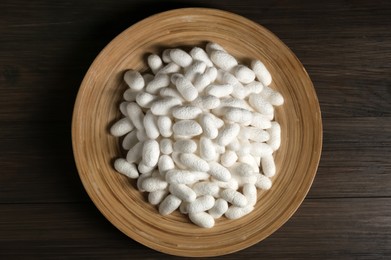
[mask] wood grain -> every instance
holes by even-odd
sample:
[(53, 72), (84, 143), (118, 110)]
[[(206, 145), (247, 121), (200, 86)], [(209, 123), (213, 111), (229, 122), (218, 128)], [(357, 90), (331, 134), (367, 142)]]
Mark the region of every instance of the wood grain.
[[(17, 121), (0, 128), (0, 147), (7, 147), (0, 158), (0, 162), (7, 170), (0, 175), (0, 181), (5, 188), (0, 189), (0, 200), (4, 203), (25, 203), (50, 201), (55, 202), (84, 202), (89, 201), (76, 173), (71, 146), (69, 142), (70, 134), (69, 124), (65, 122), (50, 123), (50, 128), (43, 128), (41, 123), (30, 123), (26, 134), (26, 123)], [(389, 157), (391, 144), (390, 135), (385, 129), (391, 128), (391, 121), (386, 118), (375, 118), (371, 117), (359, 118), (353, 118), (331, 119), (327, 118), (323, 120), (324, 132), (324, 143), (322, 155), (317, 175), (308, 196), (312, 198), (341, 197), (378, 197), (391, 196), (391, 163)], [(23, 143), (23, 151), (18, 147), (14, 146), (15, 142)], [(48, 142), (45, 138), (52, 140), (58, 138), (58, 142)], [(25, 164), (17, 164), (21, 159)], [(41, 170), (37, 171), (31, 171), (32, 168)]]
[[(70, 134), (69, 124), (65, 122), (50, 123), (50, 127), (42, 127), (42, 123), (30, 123), (26, 132), (26, 123), (15, 121), (0, 128), (0, 147), (7, 147), (0, 158), (0, 162), (7, 170), (0, 175), (0, 181), (5, 188), (0, 189), (0, 199), (2, 203), (61, 202), (84, 202), (89, 201), (76, 173), (71, 146), (69, 142)], [(391, 121), (386, 118), (375, 118), (371, 117), (355, 118), (327, 118), (323, 120), (324, 132), (324, 142), (322, 156), (316, 177), (308, 196), (312, 198), (341, 197), (380, 197), (391, 196), (391, 163), (389, 159), (391, 143), (389, 132), (383, 130), (391, 128)], [(23, 144), (23, 150), (15, 145), (15, 141)], [(57, 142), (47, 141), (57, 139)], [(32, 168), (40, 171), (31, 171)], [(18, 164), (21, 160), (24, 164)]]
[(0, 258), (13, 259), (94, 258), (143, 259), (172, 258), (134, 242), (116, 229), (98, 212), (82, 188), (73, 160), (70, 141), (70, 124), (75, 96), (85, 73), (95, 57), (114, 37), (134, 23), (152, 14), (175, 8), (196, 6), (217, 8), (233, 12), (248, 18), (268, 28), (289, 46), (304, 65), (312, 79), (321, 105), (324, 130), (324, 147), (318, 173), (308, 196), (293, 218), (269, 238), (245, 250), (223, 257), (229, 259), (247, 258), (300, 259), (316, 258), (329, 259), (391, 259), (389, 218), (391, 177), (390, 147), (391, 99), (391, 63), (391, 2), (386, 0), (328, 1), (243, 0), (159, 1), (147, 0), (47, 1), (5, 0), (0, 2), (1, 17), (0, 22), (0, 167)]
[[(215, 259), (237, 259), (242, 256), (251, 259), (270, 258), (289, 259), (294, 258), (351, 259), (356, 258), (375, 259), (391, 255), (391, 224), (390, 220), (391, 210), (391, 198), (386, 198), (374, 199), (342, 199), (306, 200), (294, 216), (279, 230), (262, 242), (243, 251), (220, 257)], [(101, 258), (129, 259), (129, 257), (139, 259), (183, 259), (161, 253), (145, 247), (130, 239), (116, 230), (92, 205), (83, 204), (32, 204), (1, 205), (0, 226), (0, 256), (7, 259), (15, 257), (49, 259), (60, 257), (65, 259), (74, 258)], [(26, 250), (20, 251), (20, 246)], [(82, 229), (84, 232), (75, 232)]]

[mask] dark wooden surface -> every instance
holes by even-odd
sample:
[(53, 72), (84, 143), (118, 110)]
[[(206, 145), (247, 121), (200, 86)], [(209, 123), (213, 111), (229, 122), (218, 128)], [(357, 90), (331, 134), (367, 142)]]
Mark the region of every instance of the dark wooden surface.
[(108, 222), (97, 210), (83, 189), (75, 167), (71, 146), (70, 124), (74, 100), (84, 74), (95, 57), (104, 46), (119, 33), (141, 19), (158, 12), (175, 8), (195, 6), (211, 7), (235, 12), (263, 25), (280, 37), (295, 53), (304, 65), (313, 80), (321, 106), (324, 129), (324, 145), (318, 173), (309, 194), (295, 215), (280, 229), (265, 240), (243, 251), (222, 257), (226, 259), (316, 258), (327, 259), (391, 259), (391, 6), (390, 1), (305, 1), (272, 0), (268, 1), (246, 0), (212, 1), (153, 1), (65, 0), (51, 1), (1, 0), (0, 5), (0, 236), (0, 259), (100, 258), (105, 259), (170, 259), (174, 257), (151, 250), (125, 236)]

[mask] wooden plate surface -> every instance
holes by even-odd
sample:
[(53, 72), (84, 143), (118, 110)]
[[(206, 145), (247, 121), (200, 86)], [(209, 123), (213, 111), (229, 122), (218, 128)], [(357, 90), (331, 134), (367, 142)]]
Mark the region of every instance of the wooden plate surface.
[[(321, 115), (318, 100), (312, 83), (303, 66), (295, 56), (278, 38), (265, 28), (243, 17), (219, 10), (199, 8), (188, 8), (169, 11), (152, 16), (130, 27), (114, 39), (97, 57), (86, 74), (79, 91), (75, 105), (72, 126), (72, 138), (75, 161), (84, 187), (97, 207), (110, 222), (129, 237), (151, 248), (169, 254), (184, 256), (214, 256), (228, 254), (248, 247), (259, 242), (274, 232), (288, 220), (300, 205), (310, 188), (316, 173), (320, 157), (322, 142), (322, 130)], [(254, 211), (241, 219), (235, 220), (220, 219), (212, 229), (200, 228), (190, 223), (186, 216), (176, 213), (164, 217), (158, 214), (157, 209), (146, 201), (146, 194), (140, 193), (135, 187), (135, 182), (117, 173), (113, 168), (113, 159), (121, 154), (119, 140), (110, 135), (108, 130), (112, 123), (121, 117), (118, 107), (126, 87), (121, 79), (126, 69), (143, 70), (147, 68), (146, 59), (147, 53), (159, 53), (168, 47), (179, 47), (188, 48), (194, 45), (204, 47), (207, 41), (217, 42), (246, 65), (251, 59), (261, 59), (269, 69), (273, 78), (272, 87), (279, 91), (285, 97), (285, 104), (276, 110), (276, 120), (280, 123), (282, 131), (282, 145), (275, 155), (277, 170), (271, 190), (259, 193), (259, 198)]]

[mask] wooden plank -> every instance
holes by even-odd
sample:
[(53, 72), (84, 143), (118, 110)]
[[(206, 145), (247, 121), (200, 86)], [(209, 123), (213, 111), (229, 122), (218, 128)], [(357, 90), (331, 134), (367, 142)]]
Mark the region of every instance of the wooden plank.
[(380, 117), (378, 118), (327, 118), (323, 120), (324, 134), (323, 149), (320, 163), (317, 175), (308, 196), (311, 197), (348, 197), (377, 196), (391, 196), (391, 164), (390, 160), (391, 148), (391, 117)]
[(0, 167), (2, 171), (0, 178), (1, 187), (0, 192), (0, 203), (41, 202), (57, 202), (80, 201), (86, 201), (88, 197), (85, 192), (80, 180), (74, 163), (71, 144), (70, 126), (65, 123), (59, 123), (53, 122), (49, 124), (44, 124), (40, 122), (26, 124), (26, 122), (9, 122), (4, 124), (0, 131), (0, 147), (4, 148), (0, 156)]
[[(170, 6), (159, 5), (153, 8), (149, 5), (145, 12), (134, 12), (134, 8), (140, 8), (139, 4), (129, 4), (126, 12), (133, 10), (134, 16), (114, 14), (124, 8), (127, 4), (119, 3), (108, 8), (101, 4), (94, 4), (86, 15), (76, 7), (86, 8), (85, 4), (68, 5), (64, 3), (38, 6), (32, 5), (31, 9), (21, 10), (11, 3), (3, 4), (6, 11), (0, 25), (3, 36), (0, 40), (0, 53), (4, 71), (0, 87), (0, 118), (8, 120), (19, 120), (40, 121), (43, 117), (47, 120), (56, 120), (60, 117), (70, 117), (75, 96), (84, 74), (95, 57), (106, 44), (124, 29), (153, 12), (169, 9)], [(224, 9), (239, 13), (269, 28), (284, 40), (300, 59), (313, 79), (324, 117), (336, 117), (391, 116), (391, 80), (385, 70), (390, 70), (391, 49), (389, 25), (381, 21), (387, 21), (390, 8), (388, 3), (370, 5), (365, 1), (353, 4), (343, 3), (326, 4), (320, 8), (313, 9), (313, 5), (309, 2), (303, 6), (285, 2), (284, 7), (272, 1), (264, 5), (274, 9), (251, 8), (257, 1), (246, 1), (238, 3), (228, 1)], [(33, 11), (39, 14), (49, 13), (50, 15), (32, 15)], [(276, 19), (276, 15), (282, 15), (285, 19)], [(25, 42), (29, 42), (29, 49), (25, 49)], [(205, 5), (210, 1), (203, 1), (199, 5)], [(64, 8), (69, 8), (70, 12), (63, 12)], [(107, 18), (102, 22), (102, 16)]]
[[(0, 157), (0, 168), (4, 170), (0, 176), (0, 181), (4, 188), (0, 189), (0, 203), (41, 202), (72, 202), (89, 201), (80, 182), (74, 162), (72, 152), (70, 126), (65, 122), (54, 122), (48, 125), (40, 122), (32, 123), (27, 127), (24, 122), (15, 121), (5, 124), (0, 130), (0, 147), (6, 147)], [(324, 144), (319, 169), (313, 185), (308, 196), (312, 198), (339, 197), (343, 196), (354, 197), (378, 197), (391, 196), (391, 162), (389, 158), (391, 151), (391, 118), (364, 118), (323, 119), (324, 127)]]
[(261, 247), (255, 246), (254, 251), (251, 255), (256, 257), (257, 252), (264, 252), (264, 257), (275, 258), (293, 258), (300, 259), (304, 258), (321, 259), (386, 259), (391, 256), (391, 206), (391, 202), (390, 198), (376, 199), (369, 198), (367, 199), (306, 199), (302, 205), (290, 221), (277, 232), (260, 244)]
[[(272, 258), (318, 258), (327, 259), (340, 258), (347, 259), (358, 258), (375, 259), (391, 257), (391, 198), (375, 199), (314, 199), (306, 200), (292, 218), (280, 229), (265, 240), (243, 251), (223, 257), (225, 259), (236, 259), (240, 257), (246, 257), (251, 259)], [(18, 204), (14, 205), (0, 204), (0, 257), (7, 259), (18, 257), (48, 259), (60, 256), (67, 259), (76, 257), (101, 258), (108, 257), (118, 259), (130, 258), (135, 259), (171, 259), (172, 257), (156, 252), (141, 245), (127, 237), (106, 221), (100, 213), (89, 203), (78, 204)]]
[(46, 1), (0, 0), (1, 17), (0, 22), (0, 137), (0, 259), (89, 259), (180, 259), (153, 251), (128, 238), (117, 230), (99, 213), (83, 190), (74, 165), (70, 141), (70, 123), (74, 99), (83, 76), (94, 58), (107, 43), (128, 26), (151, 14), (170, 9), (193, 5), (218, 8), (237, 13), (267, 27), (288, 45), (302, 62), (312, 79), (321, 105), (324, 127), (324, 147), (318, 173), (309, 195), (295, 215), (279, 230), (264, 241), (245, 250), (222, 258), (273, 259), (391, 259), (391, 166), (390, 162), (391, 146), (390, 122), (391, 114), (391, 32), (390, 27), (391, 1), (312, 1), (204, 0), (195, 2), (117, 1)]
[[(303, 64), (313, 81), (320, 102), (323, 117), (337, 117), (390, 116), (391, 107), (390, 76), (391, 66), (389, 61), (391, 57), (391, 32), (388, 18), (391, 14), (391, 7), (390, 2), (382, 1), (375, 3), (369, 1), (339, 2), (330, 1), (322, 3), (320, 8), (316, 3), (309, 1), (302, 5), (298, 5), (294, 2), (281, 5), (265, 4), (263, 8), (252, 8), (243, 10), (243, 13), (267, 27), (281, 38), (294, 52)], [(275, 19), (275, 17), (269, 17), (270, 12), (277, 16), (283, 15), (286, 19)]]

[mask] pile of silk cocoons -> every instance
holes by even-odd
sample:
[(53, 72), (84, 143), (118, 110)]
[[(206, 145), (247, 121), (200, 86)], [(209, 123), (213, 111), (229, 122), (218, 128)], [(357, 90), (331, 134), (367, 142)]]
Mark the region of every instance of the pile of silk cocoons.
[(241, 64), (221, 46), (216, 43), (208, 43), (205, 49), (194, 47), (188, 52), (178, 48), (164, 50), (161, 56), (150, 54), (147, 59), (150, 73), (142, 73), (132, 70), (125, 71), (124, 80), (129, 87), (123, 94), (124, 100), (119, 107), (123, 117), (112, 125), (110, 131), (113, 136), (121, 137), (122, 147), (127, 153), (126, 158), (115, 159), (114, 167), (118, 172), (132, 179), (137, 179), (137, 188), (142, 192), (148, 192), (148, 202), (157, 207), (160, 215), (168, 215), (177, 210), (184, 214), (195, 224), (204, 228), (212, 228), (215, 224), (215, 220), (223, 216), (229, 219), (237, 219), (250, 213), (256, 204), (258, 190), (269, 190), (272, 185), (271, 179), (276, 172), (273, 154), (280, 147), (281, 126), (274, 120), (274, 108), (283, 104), (284, 100), (281, 94), (269, 86), (273, 79), (262, 61), (256, 60), (247, 66)]

